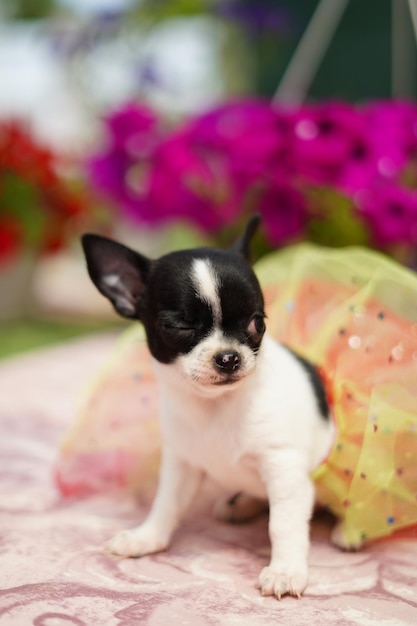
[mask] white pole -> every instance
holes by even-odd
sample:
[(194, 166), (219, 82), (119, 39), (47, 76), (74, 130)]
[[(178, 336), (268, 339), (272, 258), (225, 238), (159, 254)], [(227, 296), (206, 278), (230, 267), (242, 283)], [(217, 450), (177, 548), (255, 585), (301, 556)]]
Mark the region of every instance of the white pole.
[[(305, 97), (334, 34), (340, 22), (349, 0), (320, 0), (310, 21), (293, 55), (272, 99), (273, 104), (301, 104)], [(408, 0), (415, 5), (417, 18), (417, 0)]]
[(407, 0), (392, 0), (392, 10), (391, 14), (392, 20), (391, 35), (392, 39), (391, 56), (391, 90), (393, 98), (404, 98), (413, 96), (414, 92), (415, 80), (414, 45), (410, 20), (410, 13), (407, 4)]
[[(408, 0), (409, 8), (411, 14), (414, 33), (416, 40), (416, 44), (417, 42), (417, 0)], [(393, 2), (396, 0), (392, 0)]]

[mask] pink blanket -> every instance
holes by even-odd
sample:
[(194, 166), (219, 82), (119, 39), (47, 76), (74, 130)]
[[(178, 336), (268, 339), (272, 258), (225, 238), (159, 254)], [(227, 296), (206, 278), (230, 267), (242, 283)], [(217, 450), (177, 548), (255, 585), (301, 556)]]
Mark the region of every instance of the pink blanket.
[(321, 626), (328, 624), (343, 626), (414, 626), (417, 622), (417, 541), (398, 539), (378, 543), (357, 554), (342, 553), (328, 543), (330, 520), (324, 517), (313, 521), (309, 586), (302, 600), (262, 598), (254, 587), (259, 571), (268, 561), (269, 546), (266, 515), (247, 525), (231, 526), (215, 521), (209, 514), (215, 488), (208, 484), (177, 534), (169, 551), (155, 556), (124, 560), (103, 553), (102, 544), (119, 530), (133, 525), (142, 518), (150, 502), (138, 502), (125, 492), (109, 493), (83, 500), (64, 500), (55, 486), (53, 471), (59, 442), (74, 418), (80, 390), (108, 355), (116, 339), (111, 335), (88, 338), (0, 363), (0, 625), (67, 626), (71, 625), (106, 626), (189, 624), (193, 626), (293, 624), (297, 626)]

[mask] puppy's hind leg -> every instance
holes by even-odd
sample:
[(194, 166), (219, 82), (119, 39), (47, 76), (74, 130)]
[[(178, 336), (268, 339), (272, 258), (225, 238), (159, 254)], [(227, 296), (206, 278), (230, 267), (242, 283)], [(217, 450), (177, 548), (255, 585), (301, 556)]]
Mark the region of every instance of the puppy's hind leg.
[(252, 519), (268, 510), (268, 505), (267, 501), (261, 500), (248, 495), (243, 492), (240, 492), (227, 499), (221, 499), (215, 504), (213, 513), (216, 519), (231, 523), (243, 523)]
[(348, 551), (353, 552), (361, 550), (364, 544), (364, 539), (357, 533), (357, 537), (350, 537), (350, 540), (347, 539), (344, 529), (344, 522), (341, 520), (339, 520), (334, 527), (331, 534), (331, 542), (340, 549), (344, 551)]

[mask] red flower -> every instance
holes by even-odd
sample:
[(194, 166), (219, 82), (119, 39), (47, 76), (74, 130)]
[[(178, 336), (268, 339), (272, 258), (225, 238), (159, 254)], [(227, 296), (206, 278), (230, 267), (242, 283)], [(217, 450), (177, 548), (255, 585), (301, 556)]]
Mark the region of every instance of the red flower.
[(22, 238), (18, 222), (10, 218), (0, 217), (0, 265), (1, 265), (8, 261), (13, 259), (18, 253), (20, 249), (22, 241)]
[(14, 122), (5, 122), (0, 125), (0, 221), (2, 229), (1, 254), (0, 260), (8, 257), (21, 246), (29, 246), (37, 252), (55, 250), (59, 244), (66, 242), (71, 233), (78, 231), (79, 219), (89, 212), (89, 203), (84, 195), (72, 189), (69, 182), (58, 172), (62, 162), (55, 153), (41, 145), (34, 139), (24, 126)]

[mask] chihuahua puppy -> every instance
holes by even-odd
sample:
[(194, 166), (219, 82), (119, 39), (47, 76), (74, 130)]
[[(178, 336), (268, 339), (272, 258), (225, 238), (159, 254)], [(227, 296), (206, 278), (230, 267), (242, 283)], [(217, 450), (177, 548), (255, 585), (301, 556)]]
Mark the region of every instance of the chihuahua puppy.
[(82, 241), (90, 277), (100, 292), (109, 299), (119, 315), (143, 322), (160, 389), (163, 448), (158, 491), (149, 515), (138, 527), (121, 532), (106, 545), (113, 554), (128, 557), (138, 557), (166, 549), (177, 526), (195, 496), (204, 476), (210, 476), (230, 494), (229, 500), (217, 506), (217, 516), (225, 520), (241, 521), (269, 506), (270, 563), (260, 571), (258, 586), (262, 594), (281, 598), (285, 593), (300, 597), (308, 582), (309, 525), (314, 503), (314, 488), (309, 473), (326, 457), (333, 435), (324, 391), (314, 367), (271, 338), (265, 330), (264, 300), (259, 283), (249, 261), (250, 242), (261, 219), (256, 216), (250, 219), (242, 236), (230, 251), (202, 248), (174, 252), (152, 260), (114, 241), (92, 234), (84, 235)]

